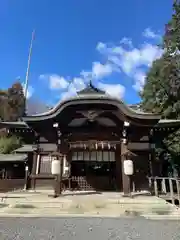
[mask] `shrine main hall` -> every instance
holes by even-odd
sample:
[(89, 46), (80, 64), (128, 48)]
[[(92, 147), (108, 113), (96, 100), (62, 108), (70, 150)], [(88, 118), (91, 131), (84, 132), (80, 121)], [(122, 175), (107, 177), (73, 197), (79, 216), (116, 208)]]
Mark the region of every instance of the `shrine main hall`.
[[(9, 135), (14, 134), (21, 137), (24, 145), (20, 148), (15, 150), (14, 156), (24, 155), (28, 157), (20, 161), (16, 161), (0, 162), (0, 169), (6, 171), (10, 168), (11, 175), (6, 174), (6, 178), (14, 181), (19, 180), (25, 181), (25, 169), (28, 170), (28, 180), (27, 188), (31, 188), (36, 189), (41, 188), (48, 189), (54, 186), (55, 177), (52, 173), (52, 163), (55, 153), (61, 157), (62, 171), (63, 188), (70, 189), (108, 191), (120, 191), (127, 193), (130, 191), (148, 190), (148, 177), (153, 176), (160, 176), (167, 173), (162, 173), (163, 163), (155, 158), (155, 142), (159, 136), (180, 126), (180, 121), (176, 120), (162, 120), (160, 115), (149, 113), (145, 113), (125, 104), (119, 99), (111, 97), (103, 91), (96, 88), (90, 83), (86, 88), (78, 92), (77, 96), (61, 101), (53, 108), (44, 113), (31, 116), (25, 116), (22, 121), (14, 122), (0, 122), (0, 128), (6, 128)], [(124, 162), (129, 159), (133, 162), (133, 172), (131, 176), (125, 175)]]

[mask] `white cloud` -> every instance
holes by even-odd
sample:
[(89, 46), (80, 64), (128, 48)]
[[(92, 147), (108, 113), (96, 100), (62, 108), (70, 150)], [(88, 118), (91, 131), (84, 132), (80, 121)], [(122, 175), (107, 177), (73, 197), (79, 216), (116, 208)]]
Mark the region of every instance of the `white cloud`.
[(123, 98), (125, 93), (125, 87), (123, 85), (119, 84), (110, 84), (100, 83), (99, 81), (98, 86), (98, 87), (105, 91), (108, 94), (114, 97), (119, 98)]
[(92, 76), (97, 79), (99, 79), (107, 76), (111, 74), (113, 69), (112, 70), (112, 66), (109, 64), (102, 64), (99, 62), (94, 62), (92, 66)]
[(49, 88), (53, 90), (66, 89), (68, 87), (69, 83), (68, 79), (66, 79), (63, 77), (56, 74), (42, 74), (38, 77), (43, 80), (47, 80), (49, 84)]
[(99, 42), (96, 47), (97, 50), (100, 51), (104, 51), (102, 50), (106, 49), (106, 44), (101, 42)]
[(133, 47), (132, 40), (129, 38), (123, 37), (120, 42), (120, 44), (124, 44), (130, 47)]
[(71, 97), (76, 95), (78, 91), (79, 91), (85, 88), (86, 84), (85, 86), (85, 82), (83, 78), (80, 77), (77, 77), (73, 78), (70, 82), (70, 83), (68, 87), (65, 91), (61, 93), (61, 99), (63, 99), (63, 100)]
[(97, 48), (100, 52), (102, 54), (107, 58), (109, 64), (113, 70), (113, 71), (120, 72), (124, 72), (128, 77), (133, 78), (134, 82), (134, 86), (133, 87), (137, 90), (141, 90), (144, 84), (145, 80), (145, 74), (143, 70), (145, 68), (143, 67), (148, 68), (152, 65), (153, 61), (161, 57), (163, 50), (161, 49), (156, 45), (151, 44), (149, 43), (145, 43), (141, 45), (138, 47), (132, 47), (133, 45), (131, 41), (131, 47), (129, 48), (126, 47), (121, 44), (112, 46), (112, 43), (109, 47), (108, 44), (104, 43), (100, 42), (102, 43), (98, 43)]
[(91, 79), (100, 79), (105, 77), (109, 75), (113, 72), (113, 66), (111, 64), (107, 63), (103, 64), (99, 62), (94, 62), (92, 63), (92, 67), (91, 71), (81, 71), (80, 76), (82, 76), (85, 82), (86, 82)]
[(53, 89), (65, 89), (67, 88), (69, 84), (67, 80), (63, 77), (56, 75), (51, 75), (50, 77), (49, 75), (49, 80), (50, 88)]
[(61, 91), (61, 97), (64, 99), (71, 96), (75, 95), (81, 89), (85, 88), (87, 82), (91, 79), (97, 80), (97, 86), (101, 88), (111, 95), (122, 98), (125, 93), (125, 87), (120, 84), (107, 84), (98, 82), (101, 79), (111, 75), (114, 72), (118, 73), (123, 72), (127, 76), (134, 80), (132, 86), (136, 91), (141, 91), (143, 86), (145, 82), (146, 76), (145, 71), (152, 65), (153, 61), (161, 57), (163, 51), (157, 45), (149, 43), (147, 39), (158, 39), (161, 37), (149, 28), (148, 28), (143, 31), (143, 36), (147, 38), (146, 42), (140, 45), (135, 47), (131, 39), (124, 37), (116, 44), (99, 42), (96, 47), (96, 49), (103, 57), (105, 63), (100, 62), (96, 61), (92, 63), (89, 70), (82, 70), (79, 75), (79, 77), (75, 77), (70, 80), (64, 77), (55, 74), (49, 75), (41, 75), (40, 78), (44, 79), (48, 79), (50, 89), (57, 89)]
[(28, 99), (32, 96), (34, 92), (34, 88), (31, 86), (29, 86), (27, 92), (27, 97)]
[(117, 46), (117, 45), (110, 48), (107, 47), (105, 53), (107, 56), (107, 58), (113, 66), (113, 64), (117, 67), (118, 67), (124, 72), (128, 75), (130, 74), (136, 69), (141, 66), (145, 66), (150, 67), (153, 61), (158, 58), (162, 55), (162, 51), (158, 46), (147, 43), (146, 43), (137, 48), (127, 49), (121, 46)]
[(147, 38), (155, 39), (159, 39), (161, 36), (158, 34), (157, 34), (149, 28), (146, 28), (143, 33), (143, 36)]
[[(30, 96), (32, 96), (34, 92), (34, 88), (32, 86), (28, 86), (27, 91), (27, 97), (26, 98), (28, 99), (32, 97)], [(24, 83), (22, 84), (23, 88), (24, 96), (25, 94), (25, 84)]]
[(134, 74), (135, 84), (134, 82), (133, 88), (137, 91), (141, 91), (145, 83), (146, 76), (144, 72), (140, 71), (138, 71), (138, 72)]

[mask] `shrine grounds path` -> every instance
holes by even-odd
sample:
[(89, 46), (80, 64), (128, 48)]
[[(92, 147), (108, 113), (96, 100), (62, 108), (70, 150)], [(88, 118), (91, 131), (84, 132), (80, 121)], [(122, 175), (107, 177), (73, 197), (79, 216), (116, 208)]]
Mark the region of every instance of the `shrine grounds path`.
[(151, 240), (155, 239), (160, 240), (180, 240), (180, 221), (176, 221), (160, 220), (162, 221), (148, 220), (140, 217), (128, 218), (63, 218), (12, 218), (6, 217), (8, 218), (0, 218), (0, 240), (41, 240), (39, 239), (48, 240), (72, 240), (70, 239), (77, 240), (81, 239), (84, 240), (113, 240), (117, 239), (124, 240)]

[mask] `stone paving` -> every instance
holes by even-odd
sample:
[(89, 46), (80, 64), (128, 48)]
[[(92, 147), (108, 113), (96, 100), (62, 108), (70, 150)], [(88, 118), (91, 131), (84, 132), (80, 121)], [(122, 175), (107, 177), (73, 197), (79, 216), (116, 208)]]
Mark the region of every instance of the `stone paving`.
[(3, 240), (72, 240), (90, 240), (94, 239), (105, 240), (180, 240), (180, 226), (179, 221), (157, 221), (147, 220), (139, 217), (133, 218), (88, 218), (67, 218), (61, 218), (0, 218), (0, 239)]
[(106, 193), (84, 192), (65, 192), (61, 197), (57, 198), (53, 198), (52, 195), (53, 192), (46, 191), (34, 192), (28, 191), (30, 192), (14, 192), (0, 195), (0, 216), (18, 216), (18, 215), (27, 217), (30, 216), (64, 216), (68, 215), (75, 216), (79, 215), (84, 216), (103, 216), (109, 217), (132, 216), (141, 216), (152, 217), (156, 216), (156, 219), (168, 218), (169, 219), (180, 219), (180, 210), (172, 205), (167, 203), (163, 200), (159, 198), (153, 196), (149, 196), (141, 194), (137, 195), (132, 198), (124, 198), (121, 193), (110, 192)]

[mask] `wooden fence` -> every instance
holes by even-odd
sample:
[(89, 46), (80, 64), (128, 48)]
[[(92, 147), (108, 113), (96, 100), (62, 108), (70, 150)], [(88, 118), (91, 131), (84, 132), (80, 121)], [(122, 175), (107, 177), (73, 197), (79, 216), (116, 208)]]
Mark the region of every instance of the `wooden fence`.
[(162, 177), (149, 177), (149, 186), (153, 195), (160, 197), (168, 201), (171, 201), (172, 203), (173, 204), (180, 205), (180, 178)]

